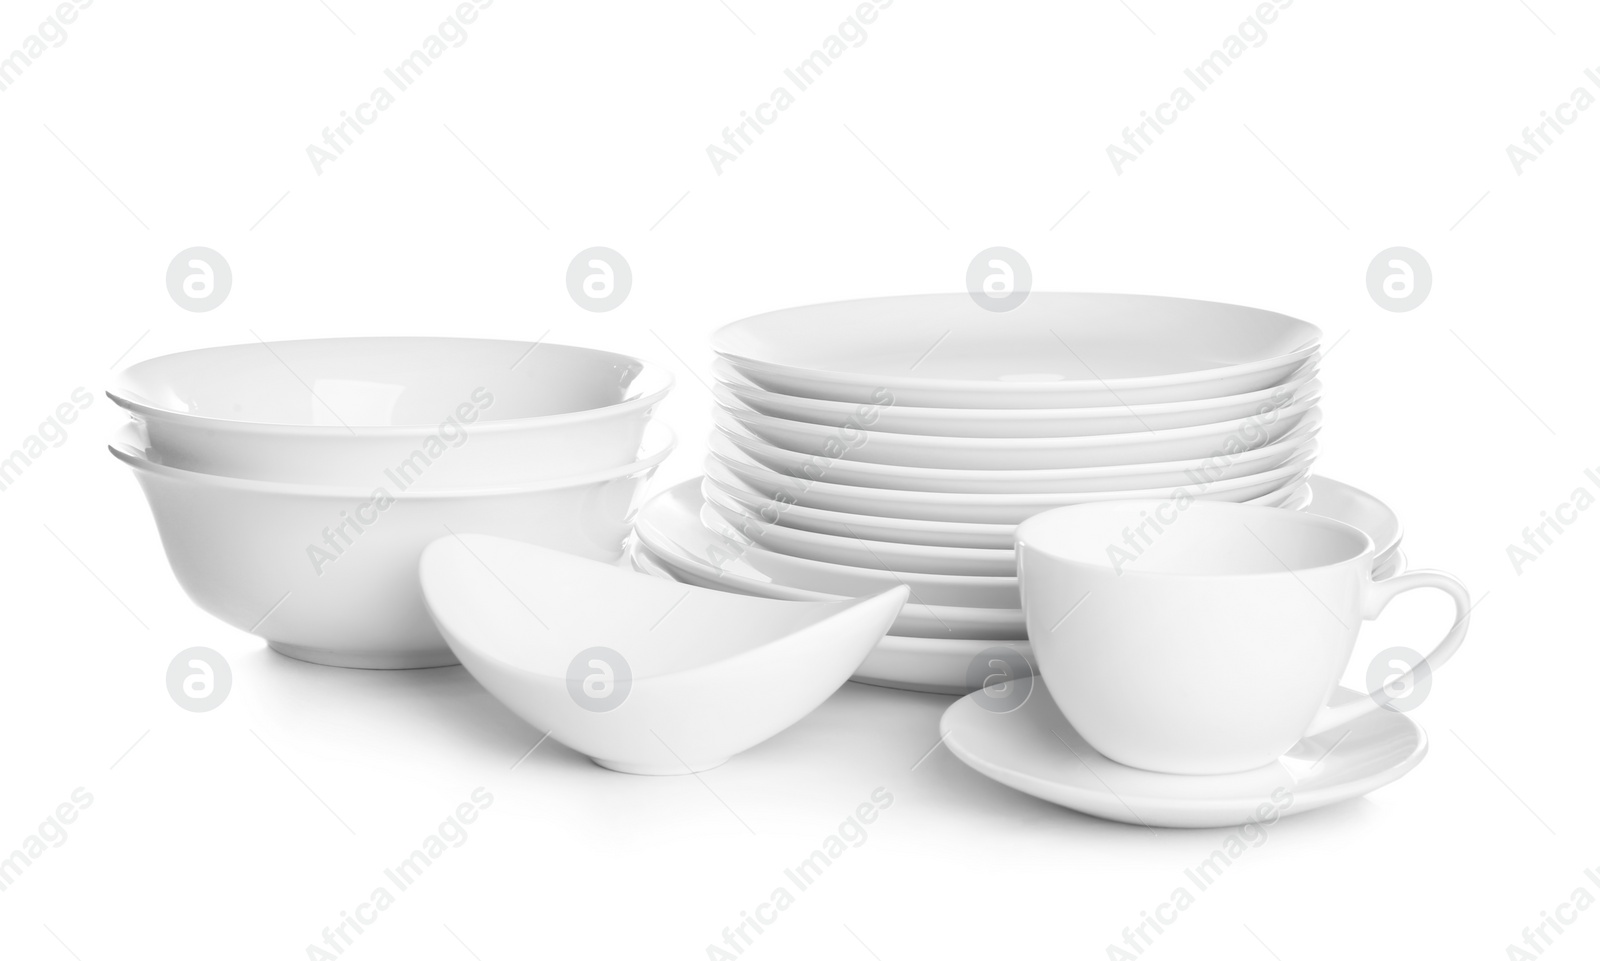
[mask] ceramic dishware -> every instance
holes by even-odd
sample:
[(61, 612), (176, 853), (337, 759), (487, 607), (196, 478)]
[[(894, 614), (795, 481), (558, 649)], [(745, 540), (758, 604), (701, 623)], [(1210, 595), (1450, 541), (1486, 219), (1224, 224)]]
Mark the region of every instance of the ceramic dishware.
[[(884, 516), (803, 505), (783, 488), (767, 487), (766, 491), (747, 482), (713, 457), (705, 462), (705, 483), (763, 522), (842, 537), (889, 541), (906, 544), (1010, 550), (1014, 543), (1015, 523), (963, 522)], [(1302, 510), (1311, 500), (1310, 484), (1300, 484), (1258, 497), (1252, 503)]]
[(1303, 367), (1280, 384), (1245, 393), (1178, 403), (1023, 409), (911, 407), (898, 403), (887, 389), (874, 403), (862, 404), (794, 396), (761, 389), (744, 378), (727, 360), (719, 358), (713, 363), (714, 397), (721, 406), (748, 408), (765, 415), (831, 427), (854, 426), (890, 432), (946, 437), (1057, 437), (1123, 433), (1204, 425), (1245, 418), (1263, 409), (1318, 395), (1321, 389), (1314, 367)]
[(149, 502), (170, 566), (184, 590), (201, 609), (240, 629), (263, 637), (274, 650), (295, 658), (339, 667), (410, 668), (454, 664), (455, 658), (425, 612), (417, 583), (416, 562), (424, 546), (444, 533), (496, 533), (608, 562), (619, 558), (646, 481), (674, 446), (670, 430), (653, 425), (642, 459), (603, 471), (511, 487), (488, 487), (457, 491), (391, 491), (384, 488), (295, 485), (243, 479), (173, 468), (140, 442), (130, 424), (110, 447), (111, 453), (132, 468)]
[(717, 418), (717, 428), (708, 441), (710, 451), (724, 455), (737, 453), (733, 460), (749, 460), (775, 472), (810, 480), (896, 491), (991, 494), (1012, 493), (1094, 493), (1208, 484), (1254, 475), (1279, 467), (1296, 458), (1316, 456), (1318, 423), (1309, 422), (1262, 447), (1173, 462), (1070, 468), (1015, 470), (984, 468), (929, 468), (892, 465), (802, 453), (771, 445), (733, 422)]
[(420, 579), (428, 610), (464, 667), (497, 699), (529, 723), (609, 769), (634, 774), (686, 774), (707, 770), (783, 731), (807, 715), (843, 684), (883, 635), (907, 596), (903, 586), (862, 598), (825, 602), (782, 601), (695, 588), (505, 538), (467, 534), (435, 540), (421, 554)]
[(421, 491), (510, 486), (610, 469), (634, 462), (650, 415), (671, 387), (671, 375), (634, 357), (576, 346), (442, 337), (367, 337), (254, 343), (186, 351), (136, 363), (119, 374), (107, 395), (133, 415), (165, 464), (181, 469), (265, 481)]
[[(673, 576), (686, 583), (770, 597), (797, 600), (837, 600), (848, 595), (798, 585), (791, 560), (768, 552), (751, 550), (746, 542), (705, 526), (698, 478), (671, 487), (651, 498), (639, 512), (634, 531), (640, 547), (671, 570)], [(907, 603), (893, 625), (892, 633), (916, 636), (940, 636), (1019, 641), (1026, 636), (1021, 609), (917, 603)], [(861, 574), (861, 569), (840, 569), (836, 575)]]
[(1102, 407), (1179, 402), (1241, 394), (1277, 385), (1315, 357), (1320, 331), (1311, 324), (1268, 311), (1224, 304), (1137, 295), (1035, 292), (1000, 316), (977, 305), (968, 293), (917, 295), (831, 303), (775, 311), (729, 324), (712, 335), (713, 348), (744, 377), (761, 389), (797, 396), (856, 403), (875, 403), (887, 391), (897, 404), (919, 407), (974, 408)]
[(844, 512), (885, 517), (970, 523), (1018, 523), (1039, 512), (1064, 505), (1113, 500), (1189, 497), (1207, 500), (1246, 501), (1302, 484), (1313, 462), (1308, 451), (1272, 470), (1220, 481), (1195, 480), (1164, 488), (1088, 493), (978, 493), (910, 491), (848, 485), (783, 475), (762, 466), (736, 452), (721, 448), (713, 438), (708, 463), (715, 460), (755, 490), (774, 500)]
[[(965, 694), (981, 686), (992, 677), (992, 669), (985, 671), (983, 666), (996, 659), (1012, 665), (1025, 665), (1029, 674), (1033, 673), (1029, 642), (945, 637), (910, 637), (890, 634), (883, 637), (850, 677), (857, 682), (897, 689), (949, 695)], [(671, 569), (637, 546), (628, 553), (631, 566), (638, 572), (673, 581), (682, 581)]]
[(1320, 423), (1319, 399), (1312, 396), (1231, 421), (1181, 428), (1078, 437), (936, 437), (853, 427), (838, 428), (771, 417), (746, 408), (716, 407), (713, 423), (731, 421), (772, 445), (821, 458), (920, 468), (969, 469), (978, 464), (987, 469), (1021, 470), (1114, 467), (1202, 458), (1220, 459), (1274, 443), (1304, 422)]
[(1420, 570), (1372, 581), (1372, 538), (1354, 526), (1303, 512), (1196, 501), (1179, 511), (1172, 502), (1120, 501), (1058, 509), (1030, 518), (1017, 529), (1019, 566), (1029, 639), (1046, 685), (1067, 720), (1098, 752), (1119, 763), (1152, 771), (1203, 775), (1242, 771), (1271, 763), (1301, 740), (1349, 723), (1388, 702), (1387, 687), (1334, 707), (1327, 702), (1350, 657), (1362, 620), (1375, 618), (1395, 595), (1428, 586), (1445, 592), (1455, 604), (1457, 619), (1422, 663), (1392, 684), (1398, 688), (1414, 681), (1415, 671), (1435, 672), (1458, 648), (1467, 630), (1471, 602), (1465, 587), (1447, 574)]
[[(1015, 710), (993, 710), (995, 699), (982, 689), (954, 702), (940, 721), (942, 741), (957, 758), (984, 775), (1013, 789), (1089, 815), (1142, 827), (1207, 828), (1252, 824), (1262, 837), (1278, 819), (1361, 796), (1403, 776), (1424, 758), (1428, 745), (1424, 733), (1406, 713), (1370, 711), (1317, 735), (1302, 739), (1267, 764), (1234, 774), (1184, 775), (1153, 772), (1119, 764), (1100, 753), (1068, 722), (1053, 699), (1036, 689)], [(1330, 711), (1368, 699), (1362, 694), (1339, 687), (1331, 694)]]

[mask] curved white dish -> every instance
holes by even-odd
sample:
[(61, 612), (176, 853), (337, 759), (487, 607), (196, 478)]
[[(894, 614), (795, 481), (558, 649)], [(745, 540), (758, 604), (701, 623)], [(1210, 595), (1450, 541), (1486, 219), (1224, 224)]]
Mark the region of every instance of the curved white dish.
[(164, 463), (179, 469), (285, 483), (437, 490), (516, 485), (619, 467), (636, 459), (647, 421), (672, 384), (670, 373), (623, 354), (565, 345), (437, 337), (364, 337), (245, 344), (188, 351), (145, 360), (122, 371), (106, 394), (133, 414)]
[(1032, 292), (1019, 306), (1000, 315), (979, 307), (967, 293), (918, 295), (829, 303), (776, 311), (732, 323), (712, 334), (713, 348), (757, 387), (786, 394), (855, 403), (871, 403), (885, 391), (907, 406), (1013, 408), (1112, 406), (1177, 402), (1244, 393), (1278, 384), (1315, 355), (1320, 331), (1311, 324), (1261, 309), (1172, 298), (1113, 294)]
[[(706, 480), (763, 522), (845, 537), (935, 546), (983, 548), (1008, 550), (1013, 546), (1015, 523), (995, 523), (946, 521), (880, 516), (804, 506), (782, 491), (770, 495), (747, 483), (714, 457), (705, 461)], [(1300, 510), (1309, 499), (1309, 486), (1302, 484), (1292, 488), (1286, 488), (1249, 502)]]
[(1031, 493), (1094, 493), (1192, 485), (1229, 480), (1270, 470), (1304, 454), (1315, 456), (1318, 423), (1307, 423), (1268, 445), (1228, 455), (1139, 465), (1023, 470), (927, 468), (879, 464), (868, 461), (838, 459), (795, 452), (764, 441), (719, 413), (713, 418), (717, 425), (709, 439), (709, 450), (725, 457), (734, 451), (749, 461), (788, 476), (859, 487), (942, 493), (1008, 494)]
[[(1005, 712), (988, 709), (978, 700), (987, 696), (979, 690), (954, 703), (941, 717), (941, 738), (955, 756), (984, 775), (1017, 790), (1095, 817), (1148, 827), (1218, 827), (1268, 820), (1303, 812), (1365, 794), (1404, 775), (1421, 761), (1428, 749), (1425, 734), (1405, 713), (1374, 710), (1348, 725), (1305, 740), (1273, 764), (1240, 773), (1221, 775), (1171, 775), (1136, 769), (1112, 762), (1091, 748), (1067, 722), (1042, 684), (1036, 684), (1021, 707)], [(1365, 695), (1339, 687), (1330, 702), (1336, 704)]]
[[(682, 581), (708, 587), (792, 600), (837, 600), (845, 595), (797, 587), (787, 582), (787, 572), (777, 571), (770, 564), (773, 554), (749, 550), (745, 544), (707, 528), (701, 521), (702, 498), (698, 479), (682, 482), (652, 497), (639, 512), (634, 532), (640, 546)], [(895, 622), (892, 633), (916, 636), (1018, 640), (1026, 637), (1020, 609), (907, 603)]]
[(712, 392), (722, 406), (744, 406), (769, 416), (833, 427), (852, 426), (899, 433), (951, 437), (1057, 437), (1099, 435), (1206, 425), (1243, 418), (1266, 409), (1318, 395), (1321, 389), (1314, 366), (1304, 367), (1282, 383), (1246, 393), (1177, 403), (1022, 409), (913, 407), (898, 403), (888, 390), (874, 403), (851, 403), (777, 393), (754, 386), (725, 358), (717, 358), (711, 367), (718, 382)]
[(339, 667), (412, 668), (453, 664), (456, 660), (424, 610), (415, 568), (422, 549), (443, 532), (502, 534), (598, 560), (618, 559), (646, 481), (673, 447), (670, 430), (656, 425), (646, 458), (611, 470), (517, 487), (447, 492), (376, 492), (372, 489), (275, 484), (166, 467), (137, 441), (130, 424), (110, 447), (111, 453), (132, 468), (147, 497), (171, 567), (183, 589), (199, 607), (236, 628), (264, 637), (272, 648), (291, 657)]
[(469, 534), (435, 540), (420, 555), (420, 581), (430, 614), (464, 667), (497, 699), (529, 723), (607, 768), (633, 774), (684, 774), (707, 770), (784, 730), (810, 713), (844, 683), (884, 634), (906, 598), (906, 587), (895, 587), (874, 596), (834, 602), (780, 601), (687, 586), (504, 538)]
[(1251, 501), (1300, 484), (1312, 465), (1307, 452), (1272, 470), (1223, 481), (1182, 484), (1164, 488), (1079, 494), (1065, 493), (976, 494), (894, 490), (809, 480), (781, 474), (760, 465), (741, 454), (715, 450), (715, 443), (706, 463), (718, 463), (749, 486), (769, 498), (832, 511), (916, 520), (995, 524), (1016, 524), (1038, 512), (1059, 506), (1121, 499), (1163, 499), (1184, 493), (1197, 500)]
[(713, 423), (732, 421), (766, 442), (796, 452), (834, 460), (848, 460), (920, 468), (1021, 470), (1114, 467), (1202, 458), (1224, 458), (1276, 442), (1302, 423), (1320, 423), (1317, 398), (1306, 398), (1262, 414), (1223, 423), (1180, 428), (1085, 437), (1035, 438), (938, 437), (854, 428), (829, 427), (767, 416), (752, 410), (719, 406), (714, 410)]

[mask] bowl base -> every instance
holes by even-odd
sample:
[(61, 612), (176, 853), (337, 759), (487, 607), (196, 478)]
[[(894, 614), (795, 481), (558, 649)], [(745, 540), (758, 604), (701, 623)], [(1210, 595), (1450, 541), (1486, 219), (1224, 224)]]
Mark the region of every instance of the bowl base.
[(267, 639), (267, 645), (275, 652), (294, 659), (321, 665), (344, 668), (387, 670), (414, 669), (453, 666), (459, 664), (458, 659), (445, 647), (435, 651), (391, 652), (364, 652), (335, 651)]
[(606, 769), (627, 774), (653, 776), (664, 776), (694, 774), (710, 770), (726, 763), (728, 757), (704, 762), (682, 763), (675, 761), (669, 764), (657, 764), (628, 762), (591, 758), (595, 764)]

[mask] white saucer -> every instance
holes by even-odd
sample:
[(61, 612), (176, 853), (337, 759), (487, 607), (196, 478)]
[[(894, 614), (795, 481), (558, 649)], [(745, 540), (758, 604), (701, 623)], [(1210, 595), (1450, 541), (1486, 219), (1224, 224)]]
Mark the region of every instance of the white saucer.
[[(1008, 713), (996, 712), (979, 699), (994, 697), (979, 690), (955, 702), (941, 717), (941, 739), (959, 759), (984, 775), (1017, 790), (1095, 817), (1150, 827), (1219, 827), (1271, 821), (1363, 795), (1402, 776), (1421, 761), (1427, 751), (1426, 734), (1407, 715), (1388, 710), (1372, 711), (1348, 725), (1302, 741), (1275, 763), (1237, 774), (1196, 776), (1157, 773), (1128, 767), (1109, 760), (1089, 746), (1068, 723), (1041, 682), (1036, 679), (1023, 704)], [(1337, 704), (1366, 695), (1339, 687), (1330, 702)]]

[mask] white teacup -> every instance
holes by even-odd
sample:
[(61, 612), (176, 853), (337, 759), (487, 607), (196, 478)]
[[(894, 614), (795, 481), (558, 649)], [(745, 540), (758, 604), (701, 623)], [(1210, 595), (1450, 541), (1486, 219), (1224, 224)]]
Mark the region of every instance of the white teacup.
[[(1407, 690), (1417, 674), (1427, 675), (1455, 653), (1467, 631), (1470, 602), (1466, 587), (1446, 573), (1419, 570), (1376, 582), (1372, 580), (1373, 543), (1363, 531), (1337, 521), (1301, 512), (1233, 503), (1161, 500), (1076, 505), (1043, 512), (1022, 523), (1016, 532), (1020, 582), (1029, 638), (1045, 685), (1070, 723), (1097, 751), (1120, 763), (1157, 772), (1208, 774), (1238, 772), (1274, 762), (1300, 739), (1338, 727), (1390, 701), (1387, 689)], [(1439, 645), (1412, 671), (1365, 697), (1334, 707), (1327, 703), (1351, 655), (1362, 620), (1375, 618), (1396, 595), (1418, 587), (1438, 587), (1454, 599), (1457, 619)]]

